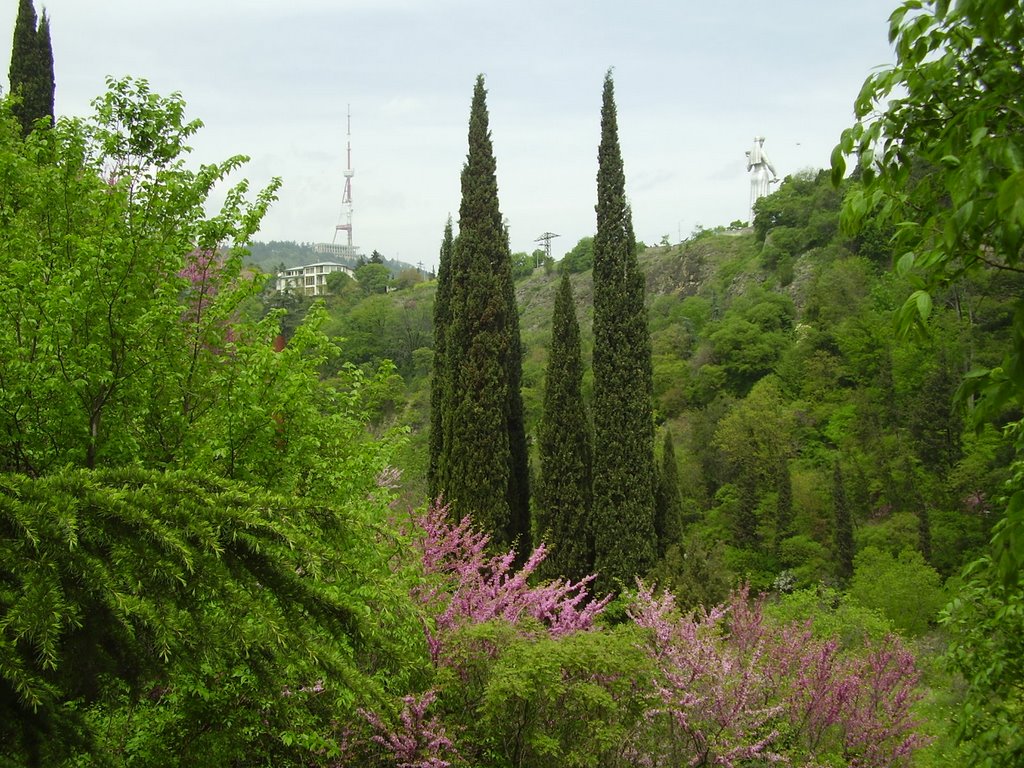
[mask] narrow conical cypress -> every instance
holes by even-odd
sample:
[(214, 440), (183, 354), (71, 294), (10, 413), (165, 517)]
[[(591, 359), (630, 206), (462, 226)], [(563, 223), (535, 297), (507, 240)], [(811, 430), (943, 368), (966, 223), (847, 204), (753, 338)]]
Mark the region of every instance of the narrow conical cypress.
[(543, 565), (545, 575), (578, 580), (593, 572), (593, 535), (589, 519), (591, 503), (591, 449), (590, 428), (582, 393), (583, 366), (581, 356), (580, 335), (569, 274), (564, 271), (554, 307), (552, 335), (544, 394), (543, 411), (538, 438), (541, 477), (539, 485), (538, 533), (550, 551)]
[(510, 537), (517, 542), (520, 558), (524, 559), (529, 552), (531, 540), (529, 451), (527, 445), (524, 408), (521, 391), (523, 357), (512, 267), (511, 251), (507, 229), (503, 229), (504, 235), (504, 267), (501, 271), (504, 300), (509, 312), (510, 324), (508, 331), (508, 351), (506, 362), (508, 382), (507, 415), (510, 455), (510, 471), (508, 500), (510, 512)]
[(470, 513), (481, 528), (491, 534), (497, 546), (505, 546), (518, 539), (524, 549), (529, 545), (523, 533), (529, 528), (525, 435), (520, 391), (521, 365), (518, 325), (512, 279), (511, 257), (499, 207), (495, 160), (489, 129), (483, 76), (476, 81), (469, 123), (469, 149), (462, 175), (462, 196), (459, 214), (459, 234), (454, 243), (451, 262), (450, 325), (445, 345), (448, 379), (446, 395), (442, 402), (443, 442), (439, 463), (440, 486), (458, 519)]
[(37, 119), (46, 116), (53, 117), (54, 86), (53, 61), (48, 19), (44, 13), (41, 23), (37, 24), (37, 19), (32, 0), (20, 0), (13, 36), (11, 62), (9, 71), (10, 91), (20, 97), (20, 102), (12, 109), (22, 126), (23, 135), (28, 135)]
[(846, 496), (843, 478), (838, 460), (834, 465), (833, 482), (833, 500), (835, 531), (835, 539), (837, 562), (837, 573), (842, 580), (847, 581), (853, 576), (855, 549), (852, 520)]
[(678, 474), (678, 468), (671, 431), (666, 428), (664, 434), (661, 469), (658, 475), (658, 490), (656, 496), (655, 529), (657, 538), (659, 556), (663, 556), (668, 547), (679, 542), (682, 536), (681, 501)]
[(780, 543), (792, 535), (793, 519), (792, 481), (788, 460), (783, 456), (779, 461), (776, 473), (777, 498), (776, 511), (775, 550), (778, 554)]
[(447, 367), (446, 345), (451, 319), (451, 264), (453, 245), (452, 221), (450, 216), (445, 227), (440, 251), (437, 277), (438, 281), (433, 310), (433, 321), (434, 349), (431, 382), (431, 415), (429, 441), (428, 487), (431, 500), (436, 500), (441, 493), (443, 484), (440, 475), (440, 464), (443, 451), (443, 407), (446, 396), (449, 371)]
[(48, 116), (52, 125), (54, 117), (54, 104), (55, 84), (52, 45), (51, 43), (49, 19), (44, 9), (37, 32), (36, 41), (37, 73), (36, 86), (38, 91), (37, 96), (37, 108), (39, 112), (39, 117)]
[(644, 299), (644, 281), (637, 262), (635, 238), (625, 192), (624, 170), (618, 138), (613, 83), (610, 71), (604, 81), (598, 175), (597, 230), (594, 242), (594, 357), (594, 402), (593, 518), (595, 527), (595, 562), (602, 588), (612, 589), (631, 584), (636, 575), (645, 573), (655, 561), (652, 372), (649, 335)]
[(10, 92), (21, 97), (21, 102), (13, 107), (13, 112), (21, 123), (23, 135), (27, 135), (31, 130), (34, 119), (32, 106), (34, 89), (32, 84), (34, 80), (37, 67), (37, 19), (32, 0), (20, 0), (13, 34), (11, 59), (9, 71)]

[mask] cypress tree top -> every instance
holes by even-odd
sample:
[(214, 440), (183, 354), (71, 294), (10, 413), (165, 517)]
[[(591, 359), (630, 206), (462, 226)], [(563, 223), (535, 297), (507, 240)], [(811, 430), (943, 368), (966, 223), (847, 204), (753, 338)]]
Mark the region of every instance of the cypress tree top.
[(55, 84), (52, 47), (50, 33), (50, 26), (49, 19), (44, 9), (37, 32), (36, 44), (38, 101), (36, 106), (40, 117), (49, 116), (52, 122), (54, 115), (54, 96)]
[(34, 68), (34, 53), (36, 49), (37, 19), (32, 0), (20, 0), (13, 34), (12, 47), (12, 55), (9, 72), (9, 78), (12, 92), (16, 90), (29, 80)]
[(12, 54), (9, 72), (10, 90), (22, 99), (12, 110), (21, 123), (24, 136), (31, 131), (36, 120), (46, 116), (53, 117), (54, 88), (53, 61), (48, 18), (44, 12), (42, 21), (38, 23), (32, 0), (20, 0), (12, 41)]

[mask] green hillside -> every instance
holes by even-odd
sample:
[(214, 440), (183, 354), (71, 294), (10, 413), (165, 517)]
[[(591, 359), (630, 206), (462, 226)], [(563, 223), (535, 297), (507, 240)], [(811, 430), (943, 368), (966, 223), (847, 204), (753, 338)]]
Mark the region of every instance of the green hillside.
[[(832, 520), (834, 468), (839, 465), (852, 515), (858, 552), (878, 550), (893, 558), (911, 550), (944, 577), (952, 574), (986, 542), (991, 519), (977, 500), (995, 498), (1006, 475), (1006, 448), (996, 430), (965, 435), (963, 417), (951, 398), (965, 370), (994, 361), (1009, 330), (1010, 305), (1024, 286), (1019, 276), (960, 281), (935, 311), (928, 336), (900, 337), (893, 317), (910, 288), (890, 271), (891, 254), (877, 245), (883, 238), (847, 238), (838, 233), (841, 192), (833, 189), (825, 174), (804, 173), (787, 179), (775, 194), (759, 203), (755, 228), (705, 230), (680, 245), (644, 249), (639, 258), (647, 284), (658, 425), (672, 430), (682, 485), (686, 534), (661, 567), (660, 575), (679, 587), (684, 600), (720, 600), (727, 588), (746, 580), (760, 588), (782, 585), (789, 589), (839, 581)], [(374, 369), (383, 359), (394, 360), (403, 385), (389, 403), (388, 418), (411, 428), (403, 462), (406, 498), (423, 503), (433, 284), (428, 282), (382, 295), (329, 299), (331, 332), (343, 337), (342, 352), (353, 363)], [(524, 350), (523, 389), (529, 435), (535, 438), (542, 400), (553, 307), (559, 279), (558, 264), (518, 280), (516, 291)], [(572, 275), (589, 394), (592, 305), (591, 272)], [(715, 587), (691, 582), (695, 557), (714, 558)], [(790, 483), (792, 509), (779, 512), (780, 483)]]

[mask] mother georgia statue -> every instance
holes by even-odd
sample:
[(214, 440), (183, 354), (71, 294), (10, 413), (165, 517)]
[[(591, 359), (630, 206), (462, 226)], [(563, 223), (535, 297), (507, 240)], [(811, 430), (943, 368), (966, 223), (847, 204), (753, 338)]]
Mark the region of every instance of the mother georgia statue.
[[(749, 210), (749, 221), (753, 223), (754, 213), (753, 209), (756, 200), (770, 193), (770, 185), (779, 182), (776, 172), (763, 148), (764, 136), (759, 136), (754, 139), (753, 148), (745, 153), (747, 157), (747, 170), (751, 172)], [(772, 176), (769, 180), (769, 170)]]

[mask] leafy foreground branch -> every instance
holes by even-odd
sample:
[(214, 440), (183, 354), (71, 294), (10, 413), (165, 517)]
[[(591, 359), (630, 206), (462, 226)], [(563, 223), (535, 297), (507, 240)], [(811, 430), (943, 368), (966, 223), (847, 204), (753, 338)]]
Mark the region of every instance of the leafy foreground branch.
[[(870, 216), (893, 227), (897, 275), (914, 287), (897, 316), (901, 330), (926, 329), (937, 301), (960, 282), (983, 275), (996, 287), (1024, 269), (1024, 114), (1019, 107), (1024, 10), (1019, 0), (906, 0), (890, 15), (889, 38), (895, 48), (896, 64), (868, 76), (855, 103), (855, 120), (832, 153), (833, 179), (844, 175), (847, 157), (856, 156), (863, 183), (846, 197), (842, 218), (847, 229), (857, 231)], [(1005, 491), (1004, 512), (993, 528), (991, 554), (970, 564), (963, 572), (964, 585), (947, 610), (944, 623), (953, 635), (947, 665), (965, 679), (965, 695), (954, 716), (965, 765), (1018, 767), (1024, 759), (1024, 729), (1021, 725), (1024, 689), (1020, 628), (1024, 622), (1024, 424), (1024, 299), (1017, 290), (998, 356), (986, 362), (972, 361), (958, 392), (978, 430), (1001, 428), (1015, 450)]]
[[(273, 730), (312, 717), (306, 702), (282, 695), (289, 686), (300, 689), (318, 679), (329, 680), (337, 714), (345, 711), (344, 701), (378, 695), (356, 659), (383, 650), (367, 607), (386, 607), (386, 601), (363, 601), (361, 592), (373, 574), (353, 572), (354, 563), (334, 554), (335, 547), (352, 546), (352, 531), (359, 523), (307, 499), (287, 499), (251, 486), (194, 472), (167, 472), (130, 468), (104, 471), (70, 470), (37, 479), (16, 475), (0, 476), (0, 681), (0, 730), (5, 744), (49, 765), (59, 754), (52, 745), (81, 743), (93, 752), (94, 724), (109, 728), (137, 708), (152, 720), (142, 729), (163, 733), (163, 744), (184, 759), (200, 745), (213, 746), (204, 729), (217, 731), (215, 751), (222, 759), (254, 751), (259, 741), (271, 756), (281, 747)], [(198, 706), (203, 700), (233, 701), (239, 732), (231, 733), (232, 724)]]

